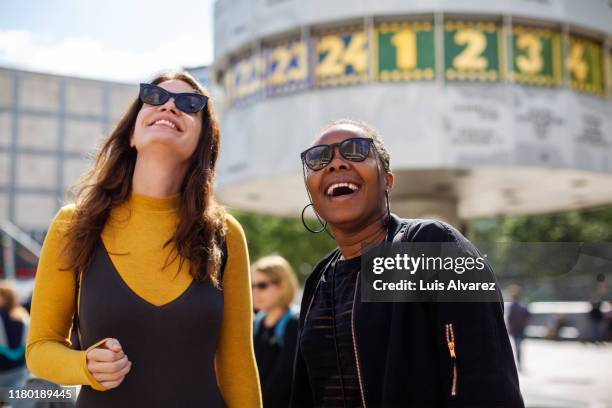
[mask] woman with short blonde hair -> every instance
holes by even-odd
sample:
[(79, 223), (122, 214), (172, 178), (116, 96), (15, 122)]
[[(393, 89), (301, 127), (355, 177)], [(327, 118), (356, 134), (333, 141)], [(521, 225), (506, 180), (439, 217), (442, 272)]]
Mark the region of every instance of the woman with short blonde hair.
[(251, 265), (254, 306), (258, 311), (254, 323), (254, 336), (255, 352), (261, 380), (263, 399), (265, 408), (287, 407), (290, 399), (292, 368), (296, 344), (298, 323), (296, 314), (291, 311), (291, 304), (298, 289), (298, 283), (294, 270), (286, 259), (277, 255), (271, 255), (260, 259)]
[(278, 255), (271, 255), (260, 259), (251, 265), (251, 270), (254, 272), (258, 272), (268, 277), (272, 282), (277, 284), (282, 292), (279, 301), (285, 307), (290, 307), (291, 304), (298, 290), (298, 282), (294, 270), (286, 259)]

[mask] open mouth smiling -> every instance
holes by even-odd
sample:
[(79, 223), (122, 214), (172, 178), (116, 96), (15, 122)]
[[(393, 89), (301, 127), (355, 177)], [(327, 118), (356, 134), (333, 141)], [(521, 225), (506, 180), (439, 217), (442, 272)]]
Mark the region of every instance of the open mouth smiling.
[(155, 126), (166, 127), (174, 130), (181, 131), (181, 129), (177, 122), (167, 118), (159, 118), (152, 122), (149, 126)]
[(348, 182), (334, 182), (329, 185), (325, 190), (325, 195), (327, 198), (331, 198), (351, 196), (356, 193), (362, 188), (358, 183)]

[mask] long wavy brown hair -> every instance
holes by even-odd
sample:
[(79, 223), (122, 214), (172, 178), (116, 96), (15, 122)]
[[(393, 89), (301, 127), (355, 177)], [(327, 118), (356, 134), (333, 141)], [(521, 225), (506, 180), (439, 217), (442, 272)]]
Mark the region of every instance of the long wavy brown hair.
[[(221, 246), (226, 232), (225, 211), (216, 202), (213, 193), (215, 168), (220, 146), (220, 133), (212, 101), (208, 92), (187, 72), (162, 73), (150, 82), (156, 85), (169, 80), (180, 80), (188, 84), (198, 93), (209, 96), (208, 102), (202, 113), (201, 132), (197, 146), (190, 160), (189, 166), (181, 186), (181, 193), (178, 226), (173, 236), (164, 245), (174, 245), (174, 257), (166, 261), (164, 267), (179, 257), (179, 271), (185, 260), (189, 260), (191, 276), (200, 281), (210, 279), (213, 284), (218, 286), (219, 269), (221, 264)], [(73, 188), (76, 205), (76, 211), (66, 231), (66, 242), (64, 248), (67, 270), (72, 270), (79, 275), (87, 269), (102, 231), (112, 209), (127, 201), (132, 193), (132, 181), (137, 155), (136, 149), (130, 146), (130, 139), (133, 133), (137, 116), (143, 104), (137, 96), (111, 133), (103, 142), (92, 168)]]

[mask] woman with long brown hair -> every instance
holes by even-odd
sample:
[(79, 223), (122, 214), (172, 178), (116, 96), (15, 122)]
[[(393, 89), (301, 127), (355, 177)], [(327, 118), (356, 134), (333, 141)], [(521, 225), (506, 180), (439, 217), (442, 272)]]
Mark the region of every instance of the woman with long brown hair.
[(92, 169), (77, 191), (75, 203), (62, 208), (53, 221), (45, 240), (38, 268), (31, 309), (31, 327), (26, 354), (28, 366), (35, 375), (60, 384), (82, 384), (77, 406), (87, 407), (156, 406), (261, 407), (258, 376), (253, 353), (249, 262), (244, 233), (236, 220), (224, 212), (214, 199), (213, 184), (220, 142), (219, 128), (208, 93), (186, 72), (159, 75), (149, 84), (141, 84), (140, 93), (103, 144)]

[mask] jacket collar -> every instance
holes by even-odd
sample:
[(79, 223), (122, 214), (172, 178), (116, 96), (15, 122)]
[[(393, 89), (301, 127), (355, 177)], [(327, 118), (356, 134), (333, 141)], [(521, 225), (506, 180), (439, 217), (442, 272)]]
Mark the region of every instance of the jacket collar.
[(396, 234), (400, 231), (402, 224), (402, 219), (396, 215), (392, 213), (390, 215), (390, 219), (388, 225), (388, 229), (387, 242), (392, 242)]
[[(305, 283), (302, 300), (302, 311), (306, 308), (310, 302), (311, 297), (314, 296), (314, 290), (318, 281), (321, 279), (321, 276), (327, 268), (334, 260), (339, 258), (339, 250), (337, 247), (321, 260), (307, 279)], [(399, 233), (403, 224), (403, 220), (391, 212), (388, 227), (387, 243), (393, 241), (395, 236)], [(305, 313), (300, 313), (300, 323), (303, 323)]]

